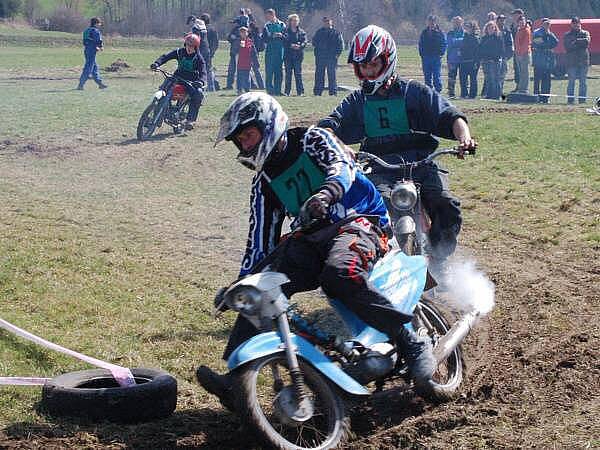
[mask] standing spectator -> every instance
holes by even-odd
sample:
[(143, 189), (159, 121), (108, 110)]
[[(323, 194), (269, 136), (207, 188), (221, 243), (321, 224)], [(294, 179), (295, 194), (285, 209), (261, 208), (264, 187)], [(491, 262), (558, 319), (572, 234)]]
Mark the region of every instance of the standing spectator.
[(464, 24), (465, 32), (464, 38), (462, 42), (460, 75), (461, 93), (461, 98), (476, 98), (478, 86), (477, 79), (478, 71), (480, 66), (479, 57), (479, 28), (477, 22), (471, 21)]
[(312, 40), (312, 44), (314, 48), (315, 62), (316, 67), (315, 72), (314, 95), (320, 96), (324, 89), (324, 84), (325, 72), (327, 72), (329, 95), (333, 96), (337, 95), (337, 83), (336, 76), (337, 64), (339, 56), (343, 50), (344, 44), (341, 33), (333, 27), (333, 19), (327, 17), (323, 17), (323, 26), (317, 30)]
[(514, 53), (514, 43), (512, 35), (509, 29), (505, 28), (505, 23), (506, 15), (500, 14), (497, 19), (496, 22), (503, 39), (504, 48), (504, 52), (503, 57), (501, 62), (500, 75), (500, 83), (501, 95), (504, 91), (504, 84), (508, 68), (508, 61), (513, 57)]
[(551, 73), (554, 68), (556, 60), (552, 50), (558, 45), (558, 40), (555, 34), (550, 31), (550, 20), (544, 17), (541, 22), (541, 26), (533, 32), (532, 47), (532, 61), (534, 73), (534, 94), (541, 94), (538, 100), (542, 103), (548, 103), (549, 99), (548, 95), (551, 91)]
[(100, 89), (104, 89), (108, 87), (101, 79), (96, 61), (96, 52), (103, 50), (103, 44), (102, 35), (99, 28), (102, 26), (102, 22), (99, 17), (95, 17), (90, 20), (90, 26), (83, 31), (83, 40), (85, 63), (80, 78), (77, 90), (83, 90), (86, 82), (91, 76), (97, 84)]
[(239, 28), (240, 40), (240, 46), (237, 63), (237, 91), (238, 95), (250, 91), (250, 73), (252, 62), (252, 55), (257, 52), (252, 41), (248, 36), (248, 28), (242, 26)]
[(208, 60), (205, 61), (207, 65), (207, 87), (208, 91), (216, 91), (217, 87), (215, 83), (215, 74), (214, 67), (212, 63), (217, 49), (219, 45), (219, 40), (218, 33), (210, 23), (210, 16), (207, 12), (200, 15), (200, 19), (204, 21), (207, 31), (207, 38), (209, 50), (209, 55)]
[(529, 66), (531, 54), (531, 30), (527, 23), (525, 16), (521, 16), (517, 23), (517, 32), (515, 38), (515, 61), (519, 75), (518, 78), (519, 80), (516, 88), (517, 92), (525, 93), (528, 91), (529, 79)]
[(283, 79), (284, 35), (286, 28), (285, 24), (277, 18), (274, 9), (267, 9), (264, 14), (267, 21), (264, 27), (262, 35), (265, 45), (265, 73), (266, 89), (268, 94), (276, 96), (281, 96), (281, 87)]
[(250, 22), (249, 12), (249, 8), (248, 10), (244, 8), (240, 8), (239, 13), (240, 15), (235, 18), (234, 18), (232, 22), (236, 24), (238, 28), (241, 27), (248, 27)]
[(501, 94), (500, 89), (500, 72), (501, 60), (504, 53), (504, 49), (502, 37), (495, 21), (488, 21), (484, 27), (484, 34), (480, 42), (479, 53), (484, 73), (484, 79), (486, 86), (486, 93), (485, 98), (490, 99), (499, 99)]
[(579, 103), (585, 103), (587, 94), (587, 87), (586, 83), (588, 68), (590, 61), (589, 47), (590, 41), (590, 35), (588, 31), (582, 29), (581, 25), (581, 21), (579, 17), (573, 17), (571, 20), (571, 30), (564, 35), (564, 46), (566, 50), (566, 57), (568, 78), (567, 95), (569, 104), (574, 104), (574, 99), (575, 81), (579, 79)]
[(306, 33), (303, 29), (299, 28), (299, 24), (300, 20), (298, 14), (291, 14), (288, 18), (288, 26), (285, 34), (284, 45), (285, 73), (285, 95), (289, 96), (291, 92), (292, 78), (292, 73), (294, 74), (296, 86), (296, 91), (298, 96), (304, 96), (304, 90), (302, 76), (302, 65), (305, 47), (307, 42)]
[(441, 60), (446, 50), (447, 44), (445, 35), (440, 29), (437, 16), (433, 15), (429, 15), (427, 19), (427, 27), (421, 33), (419, 41), (419, 53), (421, 57), (425, 83), (428, 87), (434, 87), (437, 92), (441, 92), (442, 88), (441, 75)]
[[(455, 91), (456, 77), (460, 70), (460, 65), (462, 61), (462, 45), (465, 33), (463, 26), (464, 20), (459, 16), (455, 16), (452, 20), (453, 29), (448, 32), (446, 37), (447, 41), (447, 54), (448, 76), (448, 95), (450, 99), (455, 99)], [(461, 83), (461, 97), (465, 97), (466, 93), (464, 87)]]
[(262, 75), (260, 69), (259, 53), (264, 51), (264, 44), (260, 30), (252, 16), (250, 16), (251, 18), (249, 29), (249, 38), (253, 41), (256, 52), (252, 53), (251, 70), (251, 84), (253, 88), (264, 89), (265, 87)]
[(239, 30), (240, 26), (236, 23), (230, 31), (227, 36), (227, 40), (230, 44), (229, 61), (227, 72), (227, 78), (226, 89), (233, 89), (234, 80), (236, 75), (237, 63), (237, 55), (239, 51), (240, 40), (239, 35)]
[(192, 15), (187, 18), (188, 25), (192, 24), (191, 25), (191, 32), (196, 35), (200, 38), (200, 44), (199, 51), (202, 56), (206, 64), (207, 78), (210, 71), (209, 63), (210, 59), (210, 48), (209, 46), (207, 28), (205, 22), (201, 19)]
[[(524, 11), (519, 8), (511, 11), (511, 21), (510, 30), (513, 40), (513, 44), (516, 37), (517, 29), (517, 25), (519, 20), (521, 16), (524, 16)], [(516, 91), (516, 87), (519, 81), (518, 75), (519, 75), (517, 64), (515, 59), (513, 57), (513, 70), (514, 74), (515, 90), (512, 92)], [(513, 47), (514, 49), (514, 44)]]

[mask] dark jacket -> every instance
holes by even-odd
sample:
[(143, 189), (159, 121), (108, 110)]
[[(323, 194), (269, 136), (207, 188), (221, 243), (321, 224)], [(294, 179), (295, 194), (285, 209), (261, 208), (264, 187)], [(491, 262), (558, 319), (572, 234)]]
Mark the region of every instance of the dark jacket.
[(479, 49), (480, 41), (479, 36), (471, 33), (465, 33), (462, 43), (461, 54), (463, 63), (469, 62), (479, 62)]
[(210, 51), (210, 57), (213, 58), (219, 45), (219, 38), (218, 33), (211, 25), (207, 26), (207, 35), (208, 43)]
[(91, 52), (95, 53), (97, 50), (97, 48), (103, 48), (103, 42), (101, 33), (99, 29), (95, 27), (90, 26), (84, 30), (82, 38), (84, 47), (86, 52)]
[(558, 45), (558, 40), (555, 34), (551, 32), (547, 32), (542, 26), (533, 32), (532, 41), (532, 63), (535, 68), (543, 70), (551, 70), (555, 67), (556, 59), (552, 49)]
[(578, 31), (572, 30), (564, 35), (564, 45), (566, 52), (567, 67), (589, 66), (590, 62), (589, 48), (590, 39), (590, 35), (588, 31), (584, 30)]
[(337, 58), (343, 50), (344, 44), (342, 36), (340, 32), (334, 28), (324, 27), (318, 29), (313, 37), (312, 42), (315, 57), (320, 58)]
[(419, 55), (422, 57), (442, 57), (446, 51), (447, 45), (446, 37), (443, 32), (438, 29), (431, 30), (428, 27), (421, 32), (418, 47), (419, 45)]
[(500, 60), (504, 55), (505, 50), (504, 49), (503, 39), (501, 35), (484, 35), (481, 39), (479, 49), (479, 58), (481, 61), (492, 60)]
[(513, 36), (510, 30), (504, 28), (501, 32), (503, 38), (504, 52), (503, 58), (507, 60), (513, 57), (514, 53), (514, 41)]
[(453, 29), (446, 34), (447, 46), (447, 60), (449, 64), (459, 64), (462, 60), (462, 43), (465, 36), (465, 32), (462, 28), (458, 30)]
[[(290, 29), (292, 28), (287, 28), (286, 32), (284, 36), (284, 55), (285, 59), (299, 61), (303, 60), (305, 45), (306, 47), (307, 39), (306, 33), (303, 29), (299, 28), (294, 32)], [(297, 44), (301, 47), (298, 49), (291, 48), (291, 44)]]
[(199, 51), (193, 54), (189, 55), (185, 48), (179, 48), (159, 57), (155, 62), (159, 66), (170, 60), (176, 59), (178, 63), (178, 67), (174, 74), (188, 81), (201, 81), (205, 86), (207, 78), (206, 64), (202, 56)]
[(249, 29), (249, 37), (253, 40), (255, 48), (257, 52), (261, 52), (265, 50), (265, 45), (260, 29), (257, 27), (255, 22), (251, 22)]
[(227, 40), (230, 44), (230, 55), (235, 55), (238, 53), (240, 44), (239, 32), (239, 28), (238, 26), (234, 26), (229, 32), (227, 36)]

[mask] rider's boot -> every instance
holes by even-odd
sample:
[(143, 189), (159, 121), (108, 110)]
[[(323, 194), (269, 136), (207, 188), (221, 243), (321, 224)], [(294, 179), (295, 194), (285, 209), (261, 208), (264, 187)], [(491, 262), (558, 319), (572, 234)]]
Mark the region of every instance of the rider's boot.
[(232, 386), (233, 384), (231, 375), (221, 375), (206, 366), (200, 366), (196, 371), (196, 376), (198, 381), (203, 388), (210, 393), (218, 397), (222, 405), (230, 411), (235, 412), (234, 404), (232, 392)]
[(104, 84), (106, 83), (100, 82), (98, 84), (99, 89), (104, 89), (108, 88), (108, 85)]
[(413, 380), (418, 391), (421, 392), (426, 392), (433, 375), (437, 366), (437, 362), (433, 354), (433, 348), (429, 337), (420, 337), (413, 331), (402, 326), (400, 331), (396, 337), (396, 341), (400, 351), (407, 364), (410, 376)]
[(186, 131), (190, 131), (194, 129), (194, 122), (186, 119), (183, 124), (184, 128)]

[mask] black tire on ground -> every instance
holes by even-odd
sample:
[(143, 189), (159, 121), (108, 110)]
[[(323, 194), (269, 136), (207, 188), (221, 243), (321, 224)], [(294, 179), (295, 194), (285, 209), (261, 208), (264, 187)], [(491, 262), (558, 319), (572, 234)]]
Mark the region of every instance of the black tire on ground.
[[(425, 385), (420, 386), (416, 386), (417, 392), (421, 395), (433, 401), (440, 402), (450, 401), (458, 396), (458, 390), (462, 382), (465, 366), (464, 360), (460, 346), (458, 346), (443, 363), (440, 364), (432, 380)], [(420, 303), (422, 313), (435, 329), (437, 334), (442, 336), (451, 328), (444, 317), (433, 304), (427, 300), (422, 299)]]
[[(344, 441), (349, 429), (349, 423), (344, 411), (344, 403), (336, 389), (328, 382), (326, 378), (302, 359), (298, 360), (305, 382), (315, 402), (315, 416), (303, 425), (295, 426), (286, 426), (276, 420), (269, 401), (274, 392), (269, 389), (269, 366), (276, 364), (287, 372), (285, 354), (278, 353), (251, 361), (236, 371), (234, 386), (234, 394), (242, 419), (255, 434), (270, 448), (285, 450), (303, 450), (308, 449), (321, 450), (334, 448)], [(322, 428), (315, 436), (311, 430), (315, 430)], [(287, 439), (295, 435), (296, 439), (292, 442)], [(289, 386), (289, 380), (283, 384)], [(266, 373), (260, 372), (266, 369)]]
[(144, 368), (133, 368), (132, 372), (136, 381), (136, 386), (121, 389), (108, 370), (97, 369), (66, 373), (53, 379), (43, 387), (40, 407), (49, 414), (59, 416), (75, 416), (95, 420), (106, 420), (115, 422), (130, 423), (147, 421), (170, 416), (175, 409), (177, 398), (177, 381), (169, 374), (160, 370)]

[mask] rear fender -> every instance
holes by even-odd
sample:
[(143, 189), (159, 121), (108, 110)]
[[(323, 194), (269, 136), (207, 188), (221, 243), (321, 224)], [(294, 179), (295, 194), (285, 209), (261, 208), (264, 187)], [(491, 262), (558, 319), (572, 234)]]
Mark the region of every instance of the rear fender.
[(158, 101), (163, 98), (166, 94), (167, 93), (163, 90), (157, 90), (153, 96), (153, 98), (157, 101)]
[[(344, 391), (350, 394), (360, 396), (365, 396), (370, 395), (370, 391), (368, 390), (342, 370), (307, 340), (295, 334), (291, 334), (291, 338), (297, 355), (301, 357), (309, 363), (323, 375)], [(267, 333), (262, 333), (251, 338), (242, 344), (232, 353), (227, 362), (230, 370), (233, 370), (249, 362), (272, 354), (279, 353), (284, 351), (284, 343), (276, 332), (269, 332)]]

